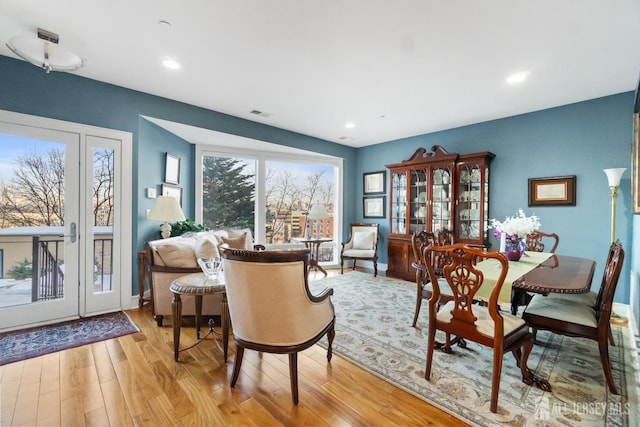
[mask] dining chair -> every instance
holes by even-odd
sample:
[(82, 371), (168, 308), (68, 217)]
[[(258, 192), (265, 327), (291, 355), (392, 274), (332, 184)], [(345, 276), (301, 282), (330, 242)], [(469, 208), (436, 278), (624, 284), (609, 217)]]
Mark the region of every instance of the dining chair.
[(548, 330), (554, 333), (568, 336), (585, 338), (597, 341), (601, 361), (607, 384), (611, 393), (618, 394), (612, 374), (608, 348), (609, 342), (612, 338), (610, 322), (612, 310), (613, 299), (624, 260), (624, 252), (621, 242), (617, 239), (610, 247), (600, 288), (597, 294), (593, 292), (582, 295), (563, 294), (535, 295), (525, 310), (522, 317), (531, 327), (535, 338), (537, 330)]
[[(534, 231), (526, 236), (525, 242), (527, 251), (544, 252), (546, 248), (548, 248), (547, 252), (555, 253), (559, 243), (559, 236), (555, 233), (548, 233), (540, 231)], [(528, 305), (534, 295), (532, 295), (523, 290), (514, 288), (512, 291), (511, 302), (511, 311), (515, 316), (517, 313), (518, 307)]]
[[(437, 246), (443, 246), (446, 238), (446, 244), (454, 244), (453, 233), (447, 232), (438, 234), (422, 230), (411, 235), (411, 247), (413, 252), (414, 260), (412, 264), (416, 271), (416, 287), (417, 289), (416, 302), (412, 327), (416, 326), (423, 299), (428, 300), (432, 294), (432, 286), (428, 274), (424, 257), (424, 249), (430, 245)], [(442, 271), (442, 261), (433, 257), (428, 261), (433, 263), (435, 272), (440, 276)], [(453, 298), (452, 294), (442, 291), (441, 298), (437, 305), (438, 310), (440, 305), (447, 302)]]
[(332, 359), (332, 344), (335, 334), (335, 311), (330, 297), (334, 289), (326, 288), (319, 294), (313, 295), (308, 287), (307, 272), (310, 249), (304, 249), (281, 251), (252, 251), (241, 249), (232, 249), (222, 247), (223, 266), (228, 304), (236, 350), (234, 366), (230, 385), (234, 387), (238, 379), (245, 349), (268, 353), (288, 354), (290, 382), (293, 403), (298, 405), (297, 353), (310, 347), (326, 335), (328, 343), (327, 352), (327, 361)]
[(357, 260), (372, 260), (374, 268), (374, 277), (377, 276), (378, 243), (379, 233), (379, 224), (375, 223), (354, 223), (350, 225), (350, 233), (348, 239), (341, 244), (340, 264), (341, 274), (343, 274), (344, 262), (345, 259), (353, 259), (352, 269), (355, 270)]
[[(559, 243), (559, 236), (555, 233), (548, 233), (540, 231), (534, 231), (534, 232), (527, 234), (525, 241), (528, 251), (545, 252), (545, 250), (550, 244), (550, 248), (546, 252), (555, 253)], [(545, 242), (547, 243), (545, 246)]]
[[(533, 345), (533, 336), (524, 320), (508, 313), (501, 312), (498, 302), (499, 294), (508, 270), (508, 263), (504, 254), (497, 252), (487, 252), (479, 248), (469, 247), (459, 243), (440, 247), (432, 246), (426, 247), (425, 254), (443, 256), (450, 261), (443, 268), (443, 276), (453, 295), (453, 300), (447, 303), (438, 312), (436, 309), (441, 293), (439, 277), (431, 263), (426, 264), (433, 288), (432, 296), (429, 300), (429, 315), (427, 356), (425, 379), (430, 380), (436, 331), (442, 331), (488, 347), (493, 348), (493, 365), (490, 410), (493, 414), (497, 411), (500, 380), (504, 353), (512, 352), (520, 369), (523, 382), (528, 385), (537, 384), (544, 390), (551, 390), (548, 381), (537, 378), (527, 367), (527, 361)], [(484, 281), (484, 275), (475, 265), (478, 258), (495, 260), (499, 273), (487, 305), (473, 304), (474, 297)]]

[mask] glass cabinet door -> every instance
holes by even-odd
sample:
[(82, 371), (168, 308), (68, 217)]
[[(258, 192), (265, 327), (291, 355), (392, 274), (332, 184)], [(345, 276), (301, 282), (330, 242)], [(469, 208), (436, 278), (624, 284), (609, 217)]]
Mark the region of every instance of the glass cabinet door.
[(486, 213), (488, 213), (488, 206), (482, 206), (488, 202), (488, 198), (485, 193), (488, 191), (488, 180), (483, 186), (481, 174), (482, 164), (470, 163), (468, 164), (458, 164), (458, 174), (459, 178), (458, 189), (458, 237), (461, 239), (469, 239), (479, 241), (483, 240), (481, 235), (486, 227)]
[(404, 234), (407, 232), (406, 226), (407, 204), (407, 176), (405, 172), (401, 171), (391, 171), (391, 210), (390, 214), (391, 220), (391, 233)]
[(452, 167), (446, 166), (441, 167), (436, 167), (432, 169), (431, 191), (431, 225), (430, 229), (435, 232), (444, 229), (452, 231), (452, 202), (452, 186), (453, 174)]
[(410, 183), (410, 216), (409, 220), (410, 226), (409, 233), (412, 234), (419, 232), (425, 229), (427, 214), (427, 210), (429, 198), (427, 192), (427, 169), (418, 169), (416, 170), (411, 170)]

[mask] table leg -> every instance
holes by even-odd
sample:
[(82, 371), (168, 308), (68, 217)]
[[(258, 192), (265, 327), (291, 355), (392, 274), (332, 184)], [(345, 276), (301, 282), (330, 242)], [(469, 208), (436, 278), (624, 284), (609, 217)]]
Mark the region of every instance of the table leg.
[(228, 351), (228, 339), (229, 333), (230, 319), (227, 300), (226, 293), (223, 293), (221, 305), (222, 310), (221, 317), (222, 329), (223, 351), (224, 362), (226, 363), (227, 359)]
[(195, 298), (195, 321), (196, 333), (197, 339), (200, 339), (200, 334), (201, 316), (202, 310), (203, 296), (196, 293)]
[(174, 292), (174, 296), (172, 302), (172, 321), (174, 344), (174, 358), (175, 362), (179, 362), (179, 343), (180, 339), (181, 319), (182, 304), (180, 295)]
[(325, 277), (327, 276), (327, 272), (319, 265), (319, 249), (320, 243), (312, 243), (311, 252), (310, 268), (311, 267), (313, 267), (316, 271), (320, 270), (324, 275)]

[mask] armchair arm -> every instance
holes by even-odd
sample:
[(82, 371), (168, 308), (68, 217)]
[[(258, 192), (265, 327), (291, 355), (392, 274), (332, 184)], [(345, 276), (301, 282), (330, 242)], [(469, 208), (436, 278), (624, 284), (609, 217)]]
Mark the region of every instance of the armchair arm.
[(334, 294), (334, 292), (333, 288), (324, 288), (319, 294), (315, 295), (313, 295), (309, 293), (309, 296), (312, 302), (318, 303), (328, 299)]

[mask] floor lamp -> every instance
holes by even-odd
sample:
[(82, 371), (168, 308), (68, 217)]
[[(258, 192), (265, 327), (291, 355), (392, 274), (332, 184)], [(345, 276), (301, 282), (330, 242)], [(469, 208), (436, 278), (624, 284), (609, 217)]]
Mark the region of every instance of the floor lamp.
[(615, 228), (616, 206), (617, 191), (620, 184), (621, 178), (626, 169), (627, 168), (611, 168), (609, 169), (604, 169), (604, 173), (607, 175), (611, 198), (611, 243), (614, 243), (615, 239)]

